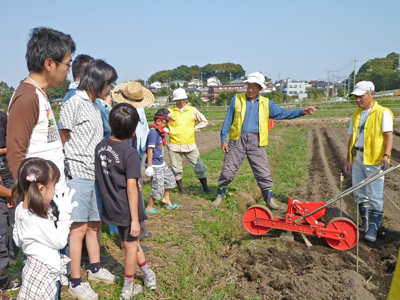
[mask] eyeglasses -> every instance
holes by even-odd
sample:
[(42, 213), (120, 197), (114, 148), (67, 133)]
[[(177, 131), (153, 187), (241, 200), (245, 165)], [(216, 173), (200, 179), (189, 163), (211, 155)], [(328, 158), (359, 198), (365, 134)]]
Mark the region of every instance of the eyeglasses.
[(161, 120), (164, 124), (168, 124), (168, 121), (167, 120), (161, 119)]
[(69, 70), (71, 68), (71, 64), (66, 64), (68, 63), (59, 62), (62, 64), (66, 65)]

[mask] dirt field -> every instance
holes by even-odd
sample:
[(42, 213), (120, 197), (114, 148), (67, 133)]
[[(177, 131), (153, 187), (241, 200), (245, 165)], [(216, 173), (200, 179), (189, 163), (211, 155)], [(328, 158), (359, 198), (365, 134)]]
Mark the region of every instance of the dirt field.
[[(283, 231), (271, 230), (263, 236), (246, 235), (246, 239), (252, 240), (254, 247), (244, 252), (238, 251), (239, 247), (233, 242), (228, 256), (224, 257), (226, 275), (215, 279), (210, 295), (219, 287), (234, 284), (240, 287), (237, 299), (360, 299), (364, 300), (375, 299), (386, 299), (390, 286), (396, 263), (400, 242), (400, 207), (399, 189), (400, 171), (396, 170), (386, 176), (384, 218), (375, 244), (367, 243), (361, 239), (359, 246), (359, 273), (356, 272), (356, 247), (348, 251), (340, 251), (329, 247), (324, 239), (308, 236), (313, 246), (307, 247), (300, 235), (295, 234), (295, 241), (286, 243), (284, 247), (269, 247), (267, 242), (275, 240)], [(292, 191), (295, 198), (304, 201), (328, 201), (340, 192), (339, 176), (343, 169), (348, 139), (346, 126), (349, 121), (309, 120), (294, 120), (289, 122), (280, 121), (280, 124), (293, 127), (300, 126), (312, 127), (307, 136), (308, 150), (312, 156), (311, 166), (308, 171), (309, 185)], [(180, 214), (167, 214), (161, 218), (152, 216), (145, 224), (155, 237), (166, 236), (165, 224), (172, 224), (190, 238), (194, 245), (201, 240), (193, 232), (194, 218), (205, 217), (201, 207), (211, 202), (204, 199), (193, 199), (189, 196), (180, 198), (179, 203), (184, 205)], [(171, 263), (178, 260), (182, 252), (182, 245), (175, 241), (160, 244), (148, 239), (144, 244), (150, 246), (151, 250), (146, 256), (155, 270), (171, 267)], [(220, 147), (219, 132), (210, 131), (196, 134), (197, 144), (201, 153)], [(112, 272), (123, 273), (123, 252), (116, 246), (111, 245), (108, 250), (113, 256)], [(343, 215), (355, 221), (356, 207), (351, 196), (346, 196), (342, 205)], [(339, 217), (339, 201), (330, 206), (321, 221), (326, 223), (333, 217)], [(400, 137), (396, 130), (392, 163), (400, 164)], [(243, 201), (254, 202), (253, 196), (259, 194), (259, 190), (252, 195), (243, 195)], [(343, 190), (350, 188), (351, 178), (344, 176)], [(164, 277), (164, 284), (176, 287), (176, 282)], [(169, 259), (154, 254), (167, 250)], [(219, 174), (208, 174), (214, 185)], [(211, 263), (204, 262), (201, 268), (216, 268)], [(273, 215), (283, 217), (284, 213), (277, 214)]]
[[(287, 243), (287, 248), (258, 249), (248, 253), (243, 257), (237, 259), (237, 268), (243, 271), (241, 281), (244, 291), (243, 296), (252, 289), (257, 290), (256, 294), (263, 299), (386, 299), (390, 286), (397, 258), (400, 242), (400, 224), (399, 220), (400, 210), (399, 187), (400, 171), (396, 170), (386, 176), (384, 217), (376, 244), (367, 243), (362, 240), (359, 244), (359, 274), (356, 273), (356, 248), (349, 251), (337, 251), (329, 247), (323, 239), (310, 237), (313, 247), (307, 248), (300, 236), (296, 236), (294, 242)], [(307, 188), (297, 192), (298, 200), (309, 201), (326, 201), (332, 198), (340, 192), (340, 174), (343, 170), (348, 140), (347, 130), (344, 126), (347, 121), (340, 126), (335, 119), (335, 125), (329, 125), (329, 121), (325, 122), (308, 121), (292, 123), (284, 122), (288, 126), (307, 125), (313, 127), (309, 132), (307, 138), (309, 151), (312, 155), (312, 165), (309, 171), (310, 182)], [(346, 196), (341, 207), (350, 219), (355, 220), (356, 214), (356, 207), (351, 196)], [(400, 136), (396, 130), (392, 163), (400, 164)], [(326, 216), (339, 217), (339, 201), (330, 206), (322, 220), (326, 222), (330, 219)], [(345, 176), (343, 190), (350, 188), (351, 180), (350, 176)], [(257, 284), (262, 279), (263, 285)]]

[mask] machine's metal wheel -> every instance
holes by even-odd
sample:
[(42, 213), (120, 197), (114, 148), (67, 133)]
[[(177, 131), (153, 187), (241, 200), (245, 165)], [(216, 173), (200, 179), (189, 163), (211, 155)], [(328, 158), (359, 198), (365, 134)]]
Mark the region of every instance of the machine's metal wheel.
[(348, 250), (354, 247), (357, 243), (357, 228), (355, 224), (350, 220), (346, 218), (342, 218), (338, 217), (340, 218), (335, 218), (330, 221), (325, 228), (338, 230), (346, 232), (348, 236), (345, 240), (340, 240), (342, 241), (331, 239), (326, 238), (327, 243), (333, 248), (340, 250)]
[(269, 219), (273, 220), (273, 215), (270, 209), (265, 206), (261, 205), (254, 205), (247, 209), (243, 216), (243, 224), (247, 231), (252, 234), (255, 235), (261, 235), (267, 232), (270, 228), (271, 227), (258, 226), (256, 225), (258, 217), (259, 218), (265, 219)]

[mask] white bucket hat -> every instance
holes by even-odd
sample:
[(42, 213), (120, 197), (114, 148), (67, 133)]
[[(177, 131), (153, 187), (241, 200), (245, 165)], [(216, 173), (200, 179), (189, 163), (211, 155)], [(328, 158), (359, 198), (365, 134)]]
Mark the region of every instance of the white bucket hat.
[(256, 72), (249, 74), (247, 80), (243, 81), (249, 83), (255, 83), (259, 84), (262, 88), (263, 89), (267, 88), (266, 87), (265, 83), (265, 79), (264, 75), (259, 72)]
[(373, 83), (370, 81), (361, 81), (356, 84), (352, 93), (350, 94), (352, 95), (361, 96), (364, 94), (369, 91), (374, 91), (375, 88)]
[(188, 97), (185, 90), (182, 88), (177, 88), (179, 89), (174, 90), (173, 94), (173, 98), (172, 101), (187, 99)]

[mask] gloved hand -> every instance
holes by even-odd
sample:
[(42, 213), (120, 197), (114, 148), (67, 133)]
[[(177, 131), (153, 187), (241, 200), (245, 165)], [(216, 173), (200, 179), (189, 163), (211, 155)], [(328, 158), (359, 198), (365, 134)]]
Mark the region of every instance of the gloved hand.
[(166, 126), (164, 129), (164, 133), (165, 131), (168, 135), (169, 131), (169, 130)]
[(56, 202), (59, 213), (59, 221), (70, 221), (72, 210), (78, 206), (78, 202), (74, 201), (76, 202), (71, 203), (72, 201), (73, 196), (75, 192), (75, 189), (71, 189), (67, 187), (61, 195), (56, 195), (55, 199), (52, 199)]
[(384, 159), (383, 159), (381, 163), (382, 169), (384, 171), (388, 169), (389, 167), (390, 169), (390, 164), (388, 160)]
[(145, 171), (145, 175), (149, 177), (152, 177), (154, 174), (154, 170), (152, 166), (148, 166)]

